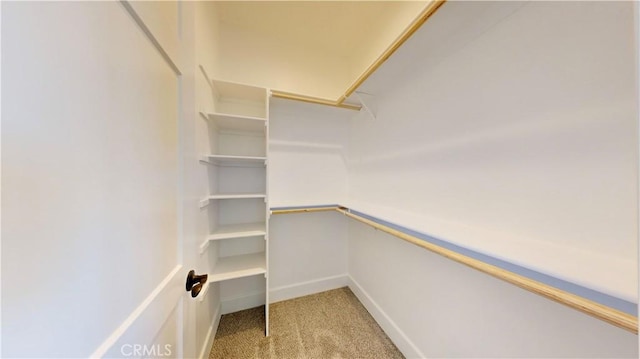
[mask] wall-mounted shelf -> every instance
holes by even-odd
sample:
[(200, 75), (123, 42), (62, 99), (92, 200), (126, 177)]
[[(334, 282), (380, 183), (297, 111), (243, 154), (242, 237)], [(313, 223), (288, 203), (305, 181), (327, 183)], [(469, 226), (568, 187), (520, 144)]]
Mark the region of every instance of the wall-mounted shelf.
[(206, 198), (210, 200), (223, 199), (249, 199), (266, 198), (266, 194), (262, 193), (231, 193), (227, 194), (218, 194), (210, 195), (210, 196)]
[(216, 282), (233, 279), (257, 275), (266, 273), (266, 260), (265, 253), (257, 253), (219, 258), (217, 263), (209, 277), (209, 282)]
[(206, 238), (209, 240), (217, 240), (237, 238), (241, 238), (259, 236), (266, 236), (266, 223), (247, 223), (249, 224), (244, 224), (226, 225), (218, 227), (218, 228)]
[(221, 225), (209, 235), (206, 238), (200, 245), (200, 254), (204, 253), (207, 249), (212, 241), (217, 241), (230, 240), (254, 237), (263, 237), (266, 242), (267, 238), (266, 222), (261, 222), (259, 223), (247, 223), (243, 224)]
[(210, 113), (200, 112), (201, 116), (210, 121), (221, 131), (238, 131), (243, 132), (264, 133), (267, 125), (266, 119), (258, 117), (218, 113)]
[[(207, 196), (200, 200), (200, 208), (206, 208), (209, 233), (203, 233), (200, 248), (201, 255), (207, 255), (210, 267), (207, 291), (211, 283), (228, 281), (215, 292), (220, 300), (236, 301), (239, 295), (252, 295), (264, 291), (265, 315), (265, 334), (268, 335), (268, 270), (268, 221), (267, 166), (269, 122), (269, 90), (264, 88), (210, 79), (203, 67), (199, 66), (211, 90), (211, 99), (201, 104), (199, 115), (203, 118), (207, 137), (203, 136), (202, 147), (206, 146), (199, 160), (208, 165), (204, 172), (208, 177)], [(247, 309), (242, 303), (238, 303), (234, 310)], [(262, 279), (256, 277), (246, 280), (234, 279), (262, 275)]]
[(266, 163), (267, 157), (251, 156), (244, 156), (222, 155), (206, 155), (201, 157), (201, 162), (207, 163), (212, 165), (225, 166), (234, 166), (253, 167), (257, 167), (264, 166)]
[(236, 199), (259, 199), (261, 198), (266, 199), (266, 194), (262, 193), (230, 193), (228, 194), (214, 194), (200, 200), (200, 208), (206, 207), (210, 202), (211, 200)]

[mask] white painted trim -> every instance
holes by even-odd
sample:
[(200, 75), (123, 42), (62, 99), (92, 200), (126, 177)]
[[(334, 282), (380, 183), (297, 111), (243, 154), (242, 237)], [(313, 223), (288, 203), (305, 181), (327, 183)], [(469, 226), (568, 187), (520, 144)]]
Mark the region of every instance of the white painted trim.
[(391, 340), (406, 358), (427, 358), (408, 337), (370, 296), (351, 276), (348, 276), (348, 286), (384, 331)]
[(273, 288), (269, 290), (270, 303), (273, 303), (317, 293), (347, 286), (349, 283), (349, 278), (347, 274), (342, 274), (334, 276), (327, 277), (309, 281)]
[(209, 197), (202, 199), (199, 202), (199, 207), (202, 208), (203, 208), (209, 205), (210, 201)]
[(208, 358), (208, 355), (212, 347), (214, 339), (215, 338), (220, 321), (221, 315), (221, 306), (222, 305), (218, 304), (211, 326), (209, 328), (199, 355), (198, 358), (201, 359)]
[(222, 311), (221, 314), (227, 314), (264, 305), (265, 303), (265, 292), (260, 292), (240, 297), (226, 298), (221, 298), (221, 307)]
[[(0, 285), (0, 308), (2, 308), (2, 290)], [(2, 268), (1, 261), (2, 255), (2, 247), (0, 244), (0, 268)], [(0, 29), (2, 28), (1, 23), (2, 15), (1, 17), (2, 11), (2, 6), (0, 6)], [(0, 357), (2, 354), (2, 340), (0, 339)], [(1, 227), (2, 218), (1, 211), (1, 205), (0, 207), (0, 229)], [(1, 178), (2, 178), (1, 174), (1, 170), (2, 166), (0, 166), (0, 189), (1, 187)], [(0, 323), (2, 323), (2, 310), (0, 310)], [(2, 325), (0, 325), (0, 338), (2, 337)], [(4, 203), (1, 200), (2, 196), (0, 190), (0, 203)], [(2, 72), (0, 68), (0, 84), (2, 76), (1, 73)], [(0, 146), (0, 159), (1, 157), (1, 150), (2, 146)], [(0, 234), (0, 243), (2, 243), (2, 239)], [(0, 120), (0, 128), (2, 128), (1, 123), (1, 117)], [(1, 143), (1, 133), (0, 129), (0, 143)], [(1, 110), (1, 102), (0, 105), (0, 113), (2, 113)], [(1, 88), (0, 91), (0, 98), (2, 98), (1, 95)], [(0, 33), (1, 36), (1, 30)]]
[(205, 253), (205, 252), (208, 248), (210, 244), (210, 240), (207, 238), (200, 244), (199, 248), (199, 252), (201, 255)]
[[(0, 286), (0, 308), (4, 308), (2, 306), (2, 286)], [(2, 247), (0, 244), (0, 268), (2, 268), (1, 261), (2, 255)], [(0, 6), (0, 29), (2, 28), (1, 23), (2, 15), (1, 17), (2, 11), (2, 6)], [(0, 357), (2, 354), (2, 340), (0, 339)], [(1, 205), (0, 207), (0, 229), (1, 227), (2, 218), (1, 211)], [(1, 170), (2, 166), (0, 166), (0, 189), (1, 187), (1, 178), (2, 178), (1, 174)], [(2, 310), (0, 310), (0, 323), (2, 323)], [(0, 325), (0, 338), (2, 337), (2, 325)], [(0, 82), (1, 84), (2, 72), (0, 68)], [(2, 196), (0, 190), (0, 203), (4, 203), (1, 200)], [(1, 123), (2, 121), (0, 117), (0, 128), (2, 128)], [(0, 146), (0, 159), (1, 157), (1, 150), (2, 146)], [(2, 239), (0, 234), (0, 243), (2, 243)], [(1, 133), (0, 129), (0, 143), (1, 143)], [(0, 105), (0, 113), (2, 113), (1, 110), (1, 102)], [(2, 98), (1, 95), (1, 88), (0, 91), (0, 98)], [(1, 29), (0, 32), (1, 35)]]
[[(107, 338), (90, 356), (92, 358), (100, 358), (106, 355), (122, 337), (133, 328), (142, 322), (153, 319), (163, 324), (167, 317), (158, 318), (150, 314), (155, 314), (159, 311), (164, 312), (163, 308), (166, 304), (167, 299), (175, 304), (178, 300), (169, 292), (176, 289), (174, 284), (181, 278), (178, 278), (182, 270), (182, 265), (177, 265), (160, 283), (131, 313)], [(160, 324), (153, 326), (146, 326), (149, 328), (160, 328)], [(166, 314), (168, 315), (174, 308), (170, 308), (171, 310)], [(181, 291), (184, 292), (184, 286)]]
[[(634, 8), (635, 37), (636, 47), (635, 51), (636, 71), (636, 82), (635, 86), (636, 94), (640, 92), (640, 3), (636, 1), (633, 2)], [(640, 127), (640, 102), (638, 98), (636, 98), (636, 118), (638, 126)], [(639, 283), (638, 288), (640, 288), (640, 265), (638, 268), (638, 281)], [(638, 226), (637, 231), (638, 235), (640, 236), (640, 222), (635, 222)], [(638, 188), (638, 193), (640, 193), (640, 180), (637, 184)], [(638, 211), (640, 211), (640, 201), (638, 201), (637, 206)], [(640, 258), (640, 246), (638, 246), (638, 258)], [(638, 313), (640, 313), (640, 301), (638, 301)], [(638, 349), (640, 352), (640, 339), (638, 342)], [(640, 167), (638, 167), (638, 174), (640, 177)], [(640, 242), (640, 237), (635, 239)], [(640, 147), (637, 148), (640, 154)]]
[(211, 77), (208, 74), (204, 66), (199, 64), (198, 66), (207, 83), (208, 83), (210, 88), (211, 86), (212, 88), (213, 84)]
[(207, 281), (203, 286), (203, 287), (197, 298), (198, 303), (199, 302), (203, 302), (206, 298), (210, 285), (211, 287), (211, 282), (209, 282)]

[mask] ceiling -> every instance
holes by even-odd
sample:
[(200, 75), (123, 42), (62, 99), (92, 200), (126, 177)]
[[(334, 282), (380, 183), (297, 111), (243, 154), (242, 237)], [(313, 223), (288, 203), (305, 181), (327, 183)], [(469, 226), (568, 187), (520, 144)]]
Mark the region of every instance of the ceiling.
[(224, 1), (215, 0), (215, 16), (223, 34), (218, 40), (221, 56), (217, 76), (232, 82), (247, 83), (309, 98), (327, 99), (329, 103), (342, 104), (345, 98), (412, 33), (430, 11), (435, 11), (434, 0), (411, 1)]
[(400, 11), (409, 6), (420, 8), (420, 1), (394, 1), (220, 1), (218, 5), (218, 16), (222, 23), (271, 36), (286, 42), (298, 44), (311, 44), (328, 52), (349, 56), (350, 52), (385, 28), (385, 23)]

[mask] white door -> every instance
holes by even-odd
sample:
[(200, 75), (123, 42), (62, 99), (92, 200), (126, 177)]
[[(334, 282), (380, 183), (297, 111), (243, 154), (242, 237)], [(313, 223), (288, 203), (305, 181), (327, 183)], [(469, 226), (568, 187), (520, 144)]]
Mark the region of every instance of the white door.
[(191, 204), (185, 195), (191, 163), (185, 160), (185, 118), (194, 106), (182, 83), (184, 70), (193, 68), (187, 47), (193, 44), (179, 30), (186, 13), (174, 2), (124, 3), (116, 2), (2, 2), (2, 319), (2, 357), (194, 357), (193, 301), (185, 289), (185, 278), (197, 250), (190, 239), (189, 207), (198, 208), (195, 198)]

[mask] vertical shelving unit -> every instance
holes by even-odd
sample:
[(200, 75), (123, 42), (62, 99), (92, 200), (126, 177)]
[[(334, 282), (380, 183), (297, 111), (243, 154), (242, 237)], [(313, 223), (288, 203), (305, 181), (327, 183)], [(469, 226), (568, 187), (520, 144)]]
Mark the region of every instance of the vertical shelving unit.
[(213, 92), (213, 109), (203, 110), (199, 113), (209, 124), (210, 153), (203, 153), (200, 160), (204, 165), (209, 166), (209, 193), (201, 199), (200, 206), (209, 210), (209, 222), (210, 232), (201, 245), (201, 253), (209, 252), (210, 262), (209, 284), (220, 282), (220, 295), (223, 303), (227, 300), (233, 302), (223, 313), (238, 310), (265, 303), (265, 334), (268, 335), (268, 220), (269, 210), (267, 189), (268, 109), (269, 90), (262, 88), (214, 80), (210, 80)]

